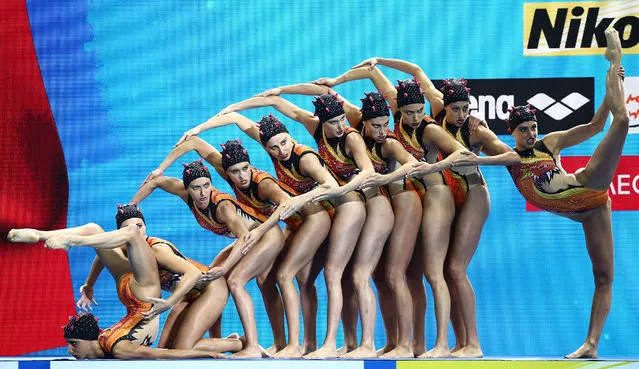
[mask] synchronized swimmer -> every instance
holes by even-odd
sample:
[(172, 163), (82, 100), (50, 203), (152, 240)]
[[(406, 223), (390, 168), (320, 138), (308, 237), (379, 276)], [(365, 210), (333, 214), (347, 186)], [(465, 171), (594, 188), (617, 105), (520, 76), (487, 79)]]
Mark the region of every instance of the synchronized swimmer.
[[(117, 207), (116, 230), (108, 233), (95, 223), (59, 230), (12, 229), (7, 236), (10, 242), (36, 243), (42, 241), (50, 249), (94, 248), (97, 255), (81, 291), (78, 307), (88, 311), (94, 302), (93, 284), (105, 267), (116, 281), (118, 297), (127, 309), (127, 316), (111, 327), (101, 331), (93, 314), (83, 312), (71, 318), (63, 331), (71, 355), (77, 358), (158, 358), (231, 357), (382, 358), (483, 357), (476, 324), (475, 295), (467, 272), (490, 210), (490, 196), (479, 165), (505, 166), (519, 192), (536, 207), (581, 223), (593, 269), (595, 287), (588, 333), (584, 344), (565, 358), (596, 358), (600, 336), (611, 305), (614, 268), (610, 201), (607, 190), (612, 181), (629, 128), (629, 115), (624, 101), (622, 55), (618, 32), (606, 30), (608, 67), (605, 99), (589, 123), (537, 138), (537, 112), (530, 106), (513, 106), (506, 122), (517, 144), (512, 149), (498, 139), (485, 122), (469, 114), (470, 90), (465, 79), (448, 78), (439, 91), (419, 66), (399, 59), (369, 58), (338, 77), (274, 88), (229, 106), (205, 122), (185, 132), (163, 162), (151, 172), (127, 205)], [(208, 266), (188, 258), (170, 242), (146, 235), (146, 222), (139, 206), (157, 187), (182, 199), (201, 227), (233, 241), (214, 256)], [(204, 131), (234, 124), (264, 148), (273, 163), (275, 176), (253, 166), (248, 152), (239, 139), (224, 141), (220, 151), (197, 136)], [(571, 174), (564, 171), (559, 160), (561, 149), (579, 144), (603, 130), (610, 112), (614, 120), (584, 169)], [(274, 346), (267, 350), (260, 348), (253, 302), (244, 285), (255, 277), (260, 288), (274, 335)], [(269, 114), (256, 123), (239, 112), (268, 105), (302, 125), (317, 143), (317, 151), (296, 141), (280, 118)], [(319, 349), (316, 336), (317, 294), (314, 282), (323, 268), (328, 295), (327, 335)], [(436, 345), (427, 352), (424, 337), (425, 296), (424, 275), (433, 290), (437, 328)], [(364, 92), (359, 108), (332, 90), (336, 85), (359, 79), (370, 79), (379, 92)], [(230, 292), (233, 296), (245, 334), (221, 338), (220, 320)], [(378, 351), (374, 343), (376, 301), (370, 281), (371, 276), (377, 288), (387, 343)], [(182, 179), (162, 175), (176, 160), (192, 150), (202, 158), (184, 165)], [(299, 107), (281, 97), (290, 93), (314, 96), (312, 113)], [(393, 85), (377, 66), (393, 68), (413, 76)], [(231, 187), (235, 196), (216, 190), (207, 162)], [(170, 310), (156, 348), (150, 348), (159, 333), (159, 313)], [(343, 348), (336, 347), (340, 316), (344, 326), (345, 343)], [(448, 321), (452, 322), (456, 344), (451, 350), (448, 345)], [(361, 317), (362, 339), (357, 343), (357, 317)], [(300, 314), (304, 323), (304, 338), (300, 345)], [(161, 298), (161, 290), (172, 292), (166, 300)], [(424, 113), (428, 100), (433, 117)]]

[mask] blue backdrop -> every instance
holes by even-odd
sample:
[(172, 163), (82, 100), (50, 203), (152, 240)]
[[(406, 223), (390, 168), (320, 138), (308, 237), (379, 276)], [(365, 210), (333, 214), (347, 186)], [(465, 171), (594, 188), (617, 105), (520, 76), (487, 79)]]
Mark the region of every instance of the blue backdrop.
[[(28, 0), (28, 7), (33, 34), (45, 85), (63, 145), (70, 181), (68, 226), (77, 226), (92, 221), (114, 230), (115, 204), (128, 202), (148, 173), (157, 167), (184, 131), (206, 120), (226, 106), (272, 87), (338, 75), (367, 57), (376, 56), (400, 58), (419, 64), (431, 78), (458, 77), (483, 78), (595, 77), (595, 107), (603, 101), (606, 63), (603, 56), (524, 57), (523, 5), (521, 1), (362, 1), (335, 2), (257, 1), (140, 1)], [(580, 225), (547, 213), (525, 212), (525, 204), (504, 168), (482, 168), (490, 189), (492, 208), (469, 274), (477, 295), (478, 329), (485, 356), (546, 356), (566, 354), (580, 345), (585, 337), (593, 289), (591, 269)], [(634, 211), (613, 212), (616, 264), (613, 305), (601, 339), (600, 356), (637, 356), (639, 285), (636, 244), (638, 213)], [(142, 204), (148, 223), (148, 234), (170, 240), (188, 256), (207, 264), (228, 241), (200, 228), (180, 199), (157, 191)], [(114, 323), (124, 315), (109, 274), (104, 274), (96, 283), (97, 314), (103, 327)], [(75, 294), (85, 280), (94, 252), (75, 248), (69, 255)], [(254, 297), (261, 345), (268, 347), (272, 342), (272, 335), (255, 282), (249, 286)], [(359, 81), (337, 87), (337, 91), (353, 102), (374, 87), (369, 81)], [(201, 137), (215, 145), (243, 135), (234, 126), (205, 133)], [(255, 166), (273, 172), (269, 158), (255, 142), (244, 139)], [(224, 312), (223, 333), (242, 332), (241, 324), (231, 302)], [(603, 134), (567, 151), (563, 155), (590, 155)], [(427, 317), (427, 347), (432, 347), (436, 336), (430, 289)], [(299, 124), (285, 121), (299, 142), (315, 147), (313, 140)], [(623, 155), (638, 155), (639, 136), (629, 135)], [(629, 77), (636, 73), (639, 61), (635, 55), (626, 55), (623, 62)], [(320, 345), (325, 332), (326, 306), (321, 303), (318, 318), (318, 337)], [(310, 97), (290, 96), (290, 101), (312, 111)], [(378, 314), (376, 346), (384, 345), (383, 326)], [(258, 109), (246, 113), (255, 121), (274, 110)], [(410, 77), (384, 67), (383, 71), (392, 80)], [(317, 283), (321, 302), (327, 293), (321, 275)], [(174, 165), (165, 174), (180, 177), (181, 165)], [(213, 184), (226, 192), (230, 188), (217, 177)], [(40, 353), (50, 355), (65, 355), (66, 348)], [(504, 141), (512, 145), (511, 136), (502, 136)], [(195, 159), (194, 154), (181, 159), (185, 162)]]

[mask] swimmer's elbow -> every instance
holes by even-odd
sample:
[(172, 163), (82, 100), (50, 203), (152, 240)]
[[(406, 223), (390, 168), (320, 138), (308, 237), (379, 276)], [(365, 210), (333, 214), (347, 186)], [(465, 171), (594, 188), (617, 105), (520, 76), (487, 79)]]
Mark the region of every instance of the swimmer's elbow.
[(507, 161), (506, 165), (510, 165), (517, 164), (521, 162), (521, 158), (520, 157), (517, 153), (513, 152), (509, 152), (508, 154)]

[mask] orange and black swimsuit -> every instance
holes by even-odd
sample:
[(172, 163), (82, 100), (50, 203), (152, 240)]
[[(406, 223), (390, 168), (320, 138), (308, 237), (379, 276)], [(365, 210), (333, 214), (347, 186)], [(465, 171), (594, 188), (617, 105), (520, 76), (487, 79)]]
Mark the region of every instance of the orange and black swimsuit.
[[(394, 116), (394, 133), (396, 138), (411, 155), (419, 161), (425, 161), (431, 164), (437, 163), (437, 147), (424, 147), (422, 140), (425, 128), (429, 124), (437, 124), (430, 116), (425, 115), (421, 124), (415, 129), (407, 125), (403, 124), (403, 120), (400, 111), (397, 111)], [(422, 198), (425, 196), (426, 186), (422, 180), (418, 178), (407, 178), (404, 183), (404, 189), (415, 192)], [(443, 176), (439, 174), (442, 179), (443, 184)]]
[[(452, 193), (454, 198), (456, 207), (460, 208), (466, 200), (468, 191), (476, 185), (480, 185), (487, 186), (479, 169), (476, 165), (475, 167), (464, 167), (453, 169), (454, 168), (447, 169), (442, 172), (446, 182)], [(480, 119), (469, 115), (468, 120), (460, 127), (446, 122), (446, 113), (443, 109), (436, 117), (437, 122), (442, 126), (447, 133), (468, 150), (473, 152), (479, 155), (479, 148), (475, 147), (470, 144), (470, 130), (468, 121)], [(444, 159), (449, 155), (440, 149), (440, 160)]]
[(149, 311), (154, 304), (142, 301), (135, 297), (130, 287), (130, 281), (134, 273), (130, 272), (122, 275), (117, 282), (117, 290), (118, 296), (121, 302), (126, 308), (127, 313), (122, 319), (112, 326), (102, 331), (98, 337), (98, 343), (108, 358), (113, 358), (113, 347), (121, 341), (126, 340), (138, 345), (151, 346), (155, 340), (157, 336), (159, 328), (159, 315), (149, 318), (145, 318), (142, 314)]
[[(260, 200), (258, 188), (260, 183), (265, 180), (271, 180), (277, 184), (280, 188), (290, 196), (295, 196), (294, 192), (286, 185), (276, 180), (273, 176), (268, 173), (252, 167), (249, 187), (246, 189), (239, 189), (230, 179), (228, 182), (235, 194), (238, 201), (252, 208), (259, 213), (268, 217), (273, 213), (278, 205), (270, 201)], [(284, 221), (284, 222), (295, 230), (300, 228), (302, 221), (301, 214), (295, 213)]]
[(512, 165), (507, 167), (516, 186), (525, 199), (538, 208), (555, 213), (579, 213), (605, 206), (609, 200), (608, 192), (589, 189), (580, 184), (573, 176), (569, 176), (557, 163), (555, 157), (542, 140), (538, 140), (532, 149), (521, 151), (514, 148), (521, 158), (521, 163)]
[[(294, 142), (289, 160), (284, 161), (271, 157), (280, 185), (289, 190), (293, 195), (298, 196), (314, 189), (318, 184), (314, 179), (309, 176), (303, 174), (300, 165), (302, 157), (309, 154), (316, 156), (321, 164), (325, 166), (324, 162), (320, 155), (308, 146), (302, 145)], [(329, 200), (319, 202), (329, 214), (332, 219), (334, 215), (334, 206)]]
[[(383, 141), (382, 143), (366, 136), (365, 131), (365, 127), (361, 121), (357, 128), (363, 138), (366, 145), (368, 156), (374, 167), (375, 172), (382, 174), (386, 174), (392, 171), (391, 167), (393, 163), (393, 159), (385, 159), (382, 154)], [(379, 188), (383, 195), (390, 199), (391, 198), (389, 190), (387, 186), (380, 186)], [(397, 140), (394, 133), (388, 130), (386, 139), (392, 139)]]
[[(382, 154), (382, 148), (384, 142), (380, 143), (373, 139), (368, 137), (365, 133), (365, 125), (361, 122), (355, 127), (363, 138), (366, 145), (367, 151), (368, 156), (372, 163), (374, 167), (375, 172), (382, 174), (386, 174), (391, 172), (391, 163), (392, 159), (385, 159)], [(387, 134), (386, 139), (393, 139), (397, 140), (397, 138), (392, 131), (388, 131)]]
[(408, 152), (419, 161), (424, 161), (428, 149), (423, 145), (422, 140), (424, 130), (428, 123), (436, 123), (430, 116), (425, 115), (422, 123), (415, 129), (407, 125), (403, 124), (402, 116), (400, 111), (397, 111), (394, 116), (394, 132), (396, 137)]
[(280, 182), (285, 185), (294, 190), (294, 195), (300, 195), (309, 192), (317, 186), (317, 182), (312, 178), (302, 174), (300, 167), (301, 158), (305, 155), (310, 154), (316, 156), (323, 166), (324, 162), (317, 152), (307, 146), (296, 143), (293, 143), (293, 148), (289, 159), (284, 161), (271, 157), (275, 170), (277, 176)]
[(263, 215), (258, 213), (248, 206), (240, 203), (230, 195), (222, 192), (212, 187), (212, 189), (209, 206), (203, 210), (199, 209), (194, 203), (193, 199), (189, 195), (188, 202), (188, 206), (199, 224), (204, 228), (209, 230), (218, 235), (222, 235), (231, 238), (237, 238), (225, 224), (219, 222), (216, 218), (216, 210), (220, 203), (224, 201), (229, 201), (236, 207), (236, 212), (242, 219), (248, 228), (252, 229), (256, 224), (263, 223), (268, 219)]
[(346, 153), (346, 137), (350, 134), (357, 134), (357, 130), (347, 125), (342, 136), (333, 138), (327, 138), (323, 129), (322, 124), (318, 124), (314, 137), (318, 147), (319, 154), (326, 164), (329, 169), (334, 175), (340, 186), (347, 184), (351, 178), (360, 171), (353, 158)]
[[(169, 292), (173, 292), (181, 280), (183, 275), (170, 270), (162, 265), (158, 264), (160, 279), (160, 283), (162, 290)], [(203, 273), (207, 272), (210, 268), (194, 260), (190, 259), (185, 256), (170, 242), (159, 238), (147, 236), (146, 241), (150, 248), (156, 245), (163, 245), (167, 246), (172, 250), (173, 254), (187, 261)], [(190, 302), (194, 301), (201, 293), (201, 286), (199, 282), (184, 296), (183, 301)]]

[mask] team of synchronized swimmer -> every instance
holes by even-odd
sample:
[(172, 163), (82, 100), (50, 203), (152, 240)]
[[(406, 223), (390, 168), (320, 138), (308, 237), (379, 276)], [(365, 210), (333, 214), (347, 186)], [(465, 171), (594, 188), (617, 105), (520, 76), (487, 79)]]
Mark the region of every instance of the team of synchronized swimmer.
[[(586, 342), (566, 358), (594, 358), (610, 305), (614, 270), (609, 189), (629, 128), (629, 117), (624, 101), (621, 45), (616, 30), (608, 29), (605, 57), (609, 62), (604, 100), (590, 122), (537, 138), (537, 112), (530, 106), (511, 107), (507, 124), (517, 146), (509, 148), (481, 120), (469, 114), (469, 87), (464, 79), (447, 79), (439, 91), (419, 66), (399, 59), (369, 58), (338, 77), (274, 88), (228, 107), (205, 122), (186, 132), (161, 164), (149, 174), (128, 204), (116, 207), (116, 231), (106, 232), (96, 223), (60, 230), (13, 229), (8, 236), (9, 241), (32, 243), (44, 241), (47, 248), (94, 247), (96, 255), (77, 306), (88, 311), (95, 302), (93, 286), (104, 267), (112, 274), (127, 315), (113, 326), (101, 331), (93, 314), (82, 312), (71, 318), (63, 331), (70, 353), (77, 358), (159, 358), (232, 357), (331, 358), (392, 358), (483, 357), (476, 326), (475, 296), (467, 272), (490, 209), (490, 198), (479, 165), (505, 166), (521, 194), (534, 206), (581, 223), (593, 269), (595, 288)], [(138, 205), (158, 188), (181, 198), (202, 228), (233, 240), (208, 266), (188, 258), (169, 241), (146, 235), (146, 221)], [(198, 137), (201, 132), (233, 124), (261, 145), (272, 160), (276, 177), (251, 165), (251, 155), (237, 138), (220, 145), (221, 151)], [(579, 144), (603, 130), (610, 112), (613, 121), (585, 168), (569, 175), (560, 165), (561, 149)], [(253, 303), (245, 285), (256, 277), (273, 332), (274, 345), (266, 350), (259, 345)], [(317, 149), (299, 144), (278, 117), (269, 114), (256, 123), (239, 112), (268, 105), (302, 125), (315, 140)], [(316, 338), (317, 293), (314, 280), (324, 270), (328, 307), (326, 337), (319, 349)], [(378, 91), (365, 93), (358, 107), (331, 90), (334, 86), (357, 79), (370, 79)], [(426, 351), (424, 326), (426, 299), (423, 275), (432, 288), (437, 329), (436, 346)], [(231, 293), (245, 333), (221, 337), (220, 316)], [(378, 351), (373, 343), (377, 304), (370, 279), (377, 289), (387, 344)], [(202, 158), (184, 165), (182, 179), (163, 176), (163, 172), (180, 157), (193, 150)], [(299, 107), (281, 97), (290, 93), (314, 96), (312, 113)], [(394, 86), (376, 66), (392, 68), (413, 75)], [(170, 309), (156, 348), (150, 348), (159, 332), (159, 314)], [(233, 188), (234, 196), (222, 192), (212, 185), (221, 178)], [(336, 340), (340, 318), (344, 329), (344, 346), (338, 350)], [(452, 322), (456, 344), (451, 350), (448, 345), (448, 321)], [(357, 342), (358, 317), (361, 321), (361, 342)], [(172, 292), (167, 299), (161, 299), (161, 290)], [(424, 114), (427, 99), (432, 117)], [(300, 319), (304, 325), (304, 335), (300, 338)]]

